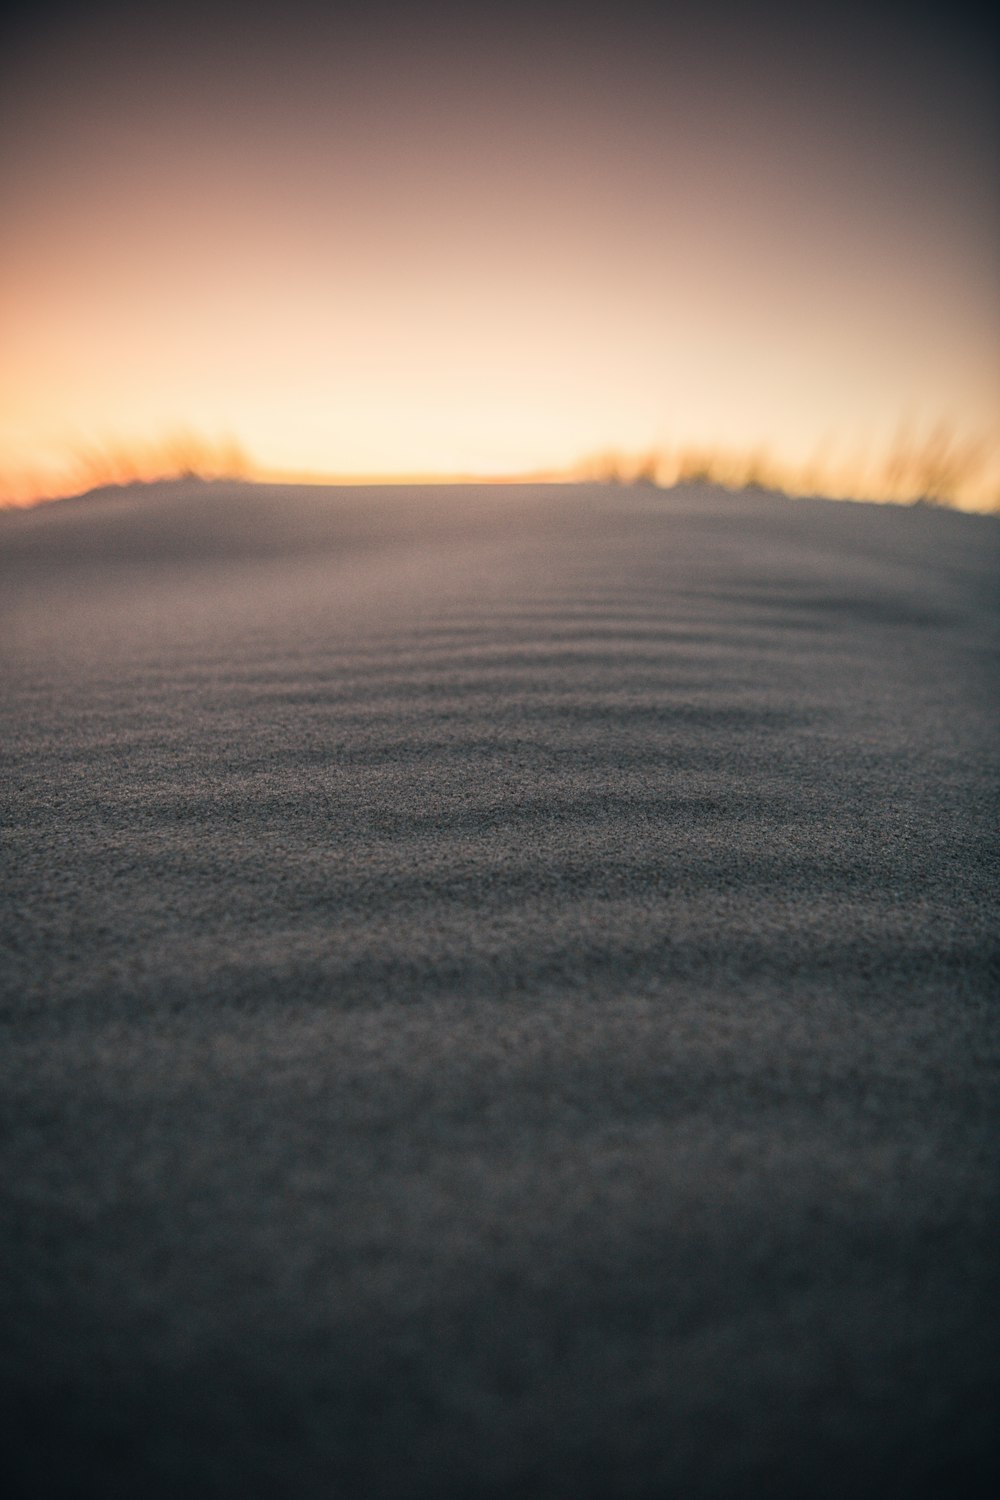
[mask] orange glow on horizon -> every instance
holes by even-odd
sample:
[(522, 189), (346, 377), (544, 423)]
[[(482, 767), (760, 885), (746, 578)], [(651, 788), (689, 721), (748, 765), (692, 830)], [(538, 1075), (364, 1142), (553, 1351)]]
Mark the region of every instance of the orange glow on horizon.
[(597, 483), (647, 484), (661, 488), (692, 480), (703, 480), (736, 490), (754, 485), (795, 495), (824, 495), (832, 498), (897, 503), (928, 501), (974, 510), (1000, 511), (1000, 470), (996, 444), (961, 440), (941, 423), (921, 440), (902, 428), (889, 449), (876, 461), (857, 454), (836, 464), (828, 449), (798, 468), (782, 463), (763, 449), (740, 451), (707, 447), (649, 448), (636, 454), (610, 448), (568, 464), (522, 469), (338, 471), (260, 465), (234, 440), (212, 443), (191, 433), (180, 433), (160, 442), (135, 445), (116, 443), (77, 448), (61, 468), (25, 473), (0, 496), (0, 506), (27, 506), (96, 489), (182, 477), (240, 480), (268, 484), (351, 486), (443, 484)]
[[(803, 34), (782, 53), (780, 36), (630, 33), (631, 21), (580, 17), (575, 41), (521, 15), (474, 11), (447, 30), (374, 26), (309, 9), (301, 35), (288, 20), (235, 36), (206, 10), (150, 31), (139, 13), (107, 30), (87, 14), (40, 32), (0, 79), (0, 130), (10, 144), (0, 162), (0, 501), (21, 504), (98, 485), (179, 472), (360, 481), (601, 475), (650, 468), (660, 482), (703, 470), (729, 482), (760, 478), (787, 489), (900, 500), (921, 492), (988, 509), (1000, 501), (1000, 225), (987, 178), (993, 115), (978, 75), (941, 69), (938, 44), (894, 62), (907, 37), (867, 66)], [(846, 118), (841, 99), (849, 86), (858, 109)]]

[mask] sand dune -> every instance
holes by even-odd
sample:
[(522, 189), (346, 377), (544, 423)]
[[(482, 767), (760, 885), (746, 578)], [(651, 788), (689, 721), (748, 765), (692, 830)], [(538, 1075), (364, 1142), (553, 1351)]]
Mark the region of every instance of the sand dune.
[(390, 1497), (688, 1497), (986, 1493), (996, 1476), (997, 1298), (997, 574), (1000, 522), (990, 517), (688, 489), (542, 488), (312, 490), (178, 482), (0, 515), (4, 873), (0, 910), (3, 1387), (13, 1421), (4, 1459), (23, 1495)]

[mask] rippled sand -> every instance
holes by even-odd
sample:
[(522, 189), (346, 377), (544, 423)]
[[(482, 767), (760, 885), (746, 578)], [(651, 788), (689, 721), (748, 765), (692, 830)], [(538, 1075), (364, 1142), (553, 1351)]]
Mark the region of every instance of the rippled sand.
[(783, 1497), (988, 1492), (997, 1461), (998, 1286), (997, 595), (997, 519), (688, 489), (284, 490), (187, 483), (90, 497), (0, 519), (3, 793), (0, 1104), (0, 1369), (14, 1423), (4, 1462), (24, 1495), (377, 1497)]

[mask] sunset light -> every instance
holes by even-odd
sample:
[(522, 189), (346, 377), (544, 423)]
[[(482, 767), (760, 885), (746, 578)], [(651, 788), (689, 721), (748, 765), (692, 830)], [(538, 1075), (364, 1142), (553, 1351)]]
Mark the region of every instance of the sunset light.
[(1000, 771), (1000, 220), (996, 28), (967, 0), (12, 0), (0, 21), (0, 1340), (4, 1494), (40, 1500), (971, 1500), (997, 1491)]
[(942, 428), (970, 459), (952, 487), (963, 504), (991, 505), (1000, 494), (998, 212), (991, 162), (996, 108), (987, 66), (958, 31), (930, 32), (920, 13), (901, 31), (859, 15), (755, 29), (725, 9), (710, 20), (626, 6), (613, 27), (602, 10), (538, 14), (438, 7), (248, 11), (245, 25), (224, 7), (172, 7), (159, 13), (102, 5), (15, 24), (3, 58), (0, 285), (0, 495), (17, 501), (62, 491), (101, 469), (80, 456), (132, 452), (137, 474), (181, 432), (216, 452), (240, 450), (245, 473), (350, 476), (574, 474), (601, 452), (762, 454), (788, 484), (879, 495), (901, 431), (920, 449)]

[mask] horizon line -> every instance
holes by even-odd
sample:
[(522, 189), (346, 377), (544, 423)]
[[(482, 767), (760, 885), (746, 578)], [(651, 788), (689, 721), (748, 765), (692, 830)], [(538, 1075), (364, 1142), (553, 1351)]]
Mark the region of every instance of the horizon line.
[(925, 506), (987, 516), (1000, 517), (1000, 498), (974, 503), (936, 495), (884, 495), (823, 488), (794, 488), (773, 479), (750, 477), (734, 481), (708, 472), (679, 473), (665, 482), (644, 474), (594, 473), (551, 469), (508, 474), (492, 474), (455, 472), (402, 474), (341, 473), (301, 470), (265, 470), (219, 473), (186, 469), (104, 480), (78, 489), (20, 499), (0, 498), (0, 511), (27, 511), (82, 499), (108, 491), (150, 488), (160, 485), (187, 483), (336, 489), (449, 487), (590, 486), (667, 492), (683, 486), (706, 485), (734, 494), (761, 492), (784, 496), (792, 500), (823, 500), (832, 503), (894, 505), (903, 508)]
[(333, 470), (260, 464), (237, 440), (210, 441), (191, 431), (180, 431), (156, 443), (113, 442), (80, 446), (66, 463), (48, 472), (30, 467), (0, 476), (0, 509), (23, 509), (79, 497), (96, 491), (182, 479), (339, 488), (355, 487), (568, 485), (594, 483), (670, 488), (680, 483), (702, 480), (730, 490), (763, 489), (794, 496), (905, 504), (922, 501), (964, 510), (996, 514), (1000, 509), (994, 461), (1000, 441), (987, 437), (963, 439), (948, 424), (940, 423), (921, 439), (902, 427), (881, 460), (864, 452), (839, 463), (819, 458), (798, 465), (773, 457), (766, 445), (735, 450), (719, 444), (651, 445), (639, 451), (606, 446), (567, 463), (517, 470)]

